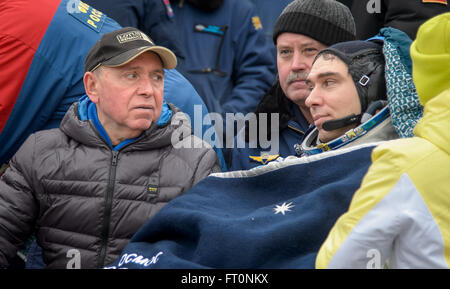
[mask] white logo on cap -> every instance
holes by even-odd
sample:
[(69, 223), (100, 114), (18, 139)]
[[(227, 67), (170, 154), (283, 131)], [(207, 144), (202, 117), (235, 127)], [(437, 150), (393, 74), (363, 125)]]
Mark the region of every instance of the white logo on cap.
[(143, 40), (148, 42), (152, 45), (155, 45), (150, 39), (148, 36), (143, 33), (139, 31), (131, 31), (129, 32), (123, 33), (116, 36), (116, 37), (119, 42), (120, 43), (124, 43), (133, 41), (138, 40)]

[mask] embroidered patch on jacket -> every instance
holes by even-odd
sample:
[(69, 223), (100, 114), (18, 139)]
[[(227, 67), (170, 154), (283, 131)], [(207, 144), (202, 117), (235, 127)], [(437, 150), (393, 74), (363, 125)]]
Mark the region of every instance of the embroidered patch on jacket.
[(280, 156), (279, 154), (273, 155), (264, 154), (260, 156), (249, 156), (249, 158), (255, 161), (263, 164), (264, 165), (271, 161), (275, 160), (276, 159)]
[(87, 4), (81, 1), (76, 1), (72, 0), (67, 3), (66, 9), (69, 14), (75, 18), (95, 31), (100, 32), (103, 24), (106, 18), (106, 15), (99, 11), (93, 8)]
[(260, 18), (257, 16), (255, 16), (251, 18), (252, 20), (253, 25), (256, 31), (257, 30), (264, 28), (262, 26), (262, 24)]
[(437, 3), (446, 5), (448, 4), (447, 0), (422, 0), (423, 3)]

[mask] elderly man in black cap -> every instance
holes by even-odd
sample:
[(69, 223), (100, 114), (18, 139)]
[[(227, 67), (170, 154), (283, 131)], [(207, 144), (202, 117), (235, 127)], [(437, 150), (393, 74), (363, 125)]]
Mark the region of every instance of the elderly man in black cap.
[[(302, 142), (308, 127), (312, 122), (312, 118), (308, 108), (305, 104), (305, 99), (309, 96), (309, 91), (305, 81), (315, 57), (322, 49), (339, 42), (354, 40), (356, 36), (355, 24), (349, 9), (343, 4), (333, 0), (296, 0), (289, 4), (283, 11), (275, 23), (273, 31), (273, 40), (277, 49), (277, 60), (278, 76), (274, 84), (259, 104), (255, 112), (260, 118), (266, 114), (278, 114), (279, 125), (268, 123), (266, 132), (261, 131), (261, 124), (257, 125), (259, 131), (255, 134), (251, 132), (250, 126), (242, 129), (235, 139), (234, 149), (229, 157), (230, 169), (235, 170), (249, 169), (256, 166), (267, 163), (280, 157), (295, 155), (295, 144)], [(260, 136), (267, 135), (270, 140), (272, 147), (263, 147)], [(245, 139), (246, 144), (244, 148), (238, 146), (243, 142), (241, 138)], [(259, 140), (251, 139), (253, 135), (257, 136)], [(259, 123), (266, 121), (259, 119)], [(272, 126), (277, 128), (269, 130)], [(278, 148), (272, 148), (275, 144)], [(270, 150), (269, 155), (265, 152)], [(266, 119), (271, 120), (270, 116)]]
[(182, 194), (210, 173), (220, 171), (216, 155), (212, 148), (191, 134), (172, 137), (176, 130), (190, 131), (189, 120), (175, 106), (165, 103), (163, 98), (164, 68), (174, 68), (177, 62), (174, 54), (169, 49), (156, 45), (147, 35), (134, 28), (128, 27), (105, 34), (90, 51), (85, 62), (84, 83), (87, 95), (72, 105), (61, 123), (60, 128), (38, 132), (30, 136), (11, 160), (10, 165), (0, 180), (0, 267), (5, 267), (31, 233), (35, 230), (38, 243), (43, 248), (43, 258), (48, 268), (99, 268), (115, 259), (134, 233), (169, 201)]

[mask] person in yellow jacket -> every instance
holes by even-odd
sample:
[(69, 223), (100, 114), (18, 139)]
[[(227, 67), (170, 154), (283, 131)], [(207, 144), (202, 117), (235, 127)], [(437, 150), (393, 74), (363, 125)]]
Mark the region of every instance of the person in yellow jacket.
[(373, 162), (352, 200), (349, 210), (338, 219), (321, 248), (316, 259), (316, 268), (448, 268), (450, 264), (450, 74), (450, 13), (444, 13), (429, 20), (421, 26), (410, 50), (413, 63), (413, 78), (421, 104), (424, 106), (424, 115), (414, 129), (415, 136), (387, 142), (375, 148), (372, 154)]

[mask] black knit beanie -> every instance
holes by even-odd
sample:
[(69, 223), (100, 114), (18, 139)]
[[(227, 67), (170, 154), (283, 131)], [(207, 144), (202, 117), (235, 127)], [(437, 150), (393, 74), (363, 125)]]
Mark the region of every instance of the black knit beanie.
[(334, 0), (295, 0), (285, 7), (275, 23), (273, 31), (273, 40), (276, 45), (279, 34), (286, 32), (306, 35), (328, 46), (340, 42), (354, 40), (356, 39), (356, 31), (354, 19), (348, 7), (341, 3)]

